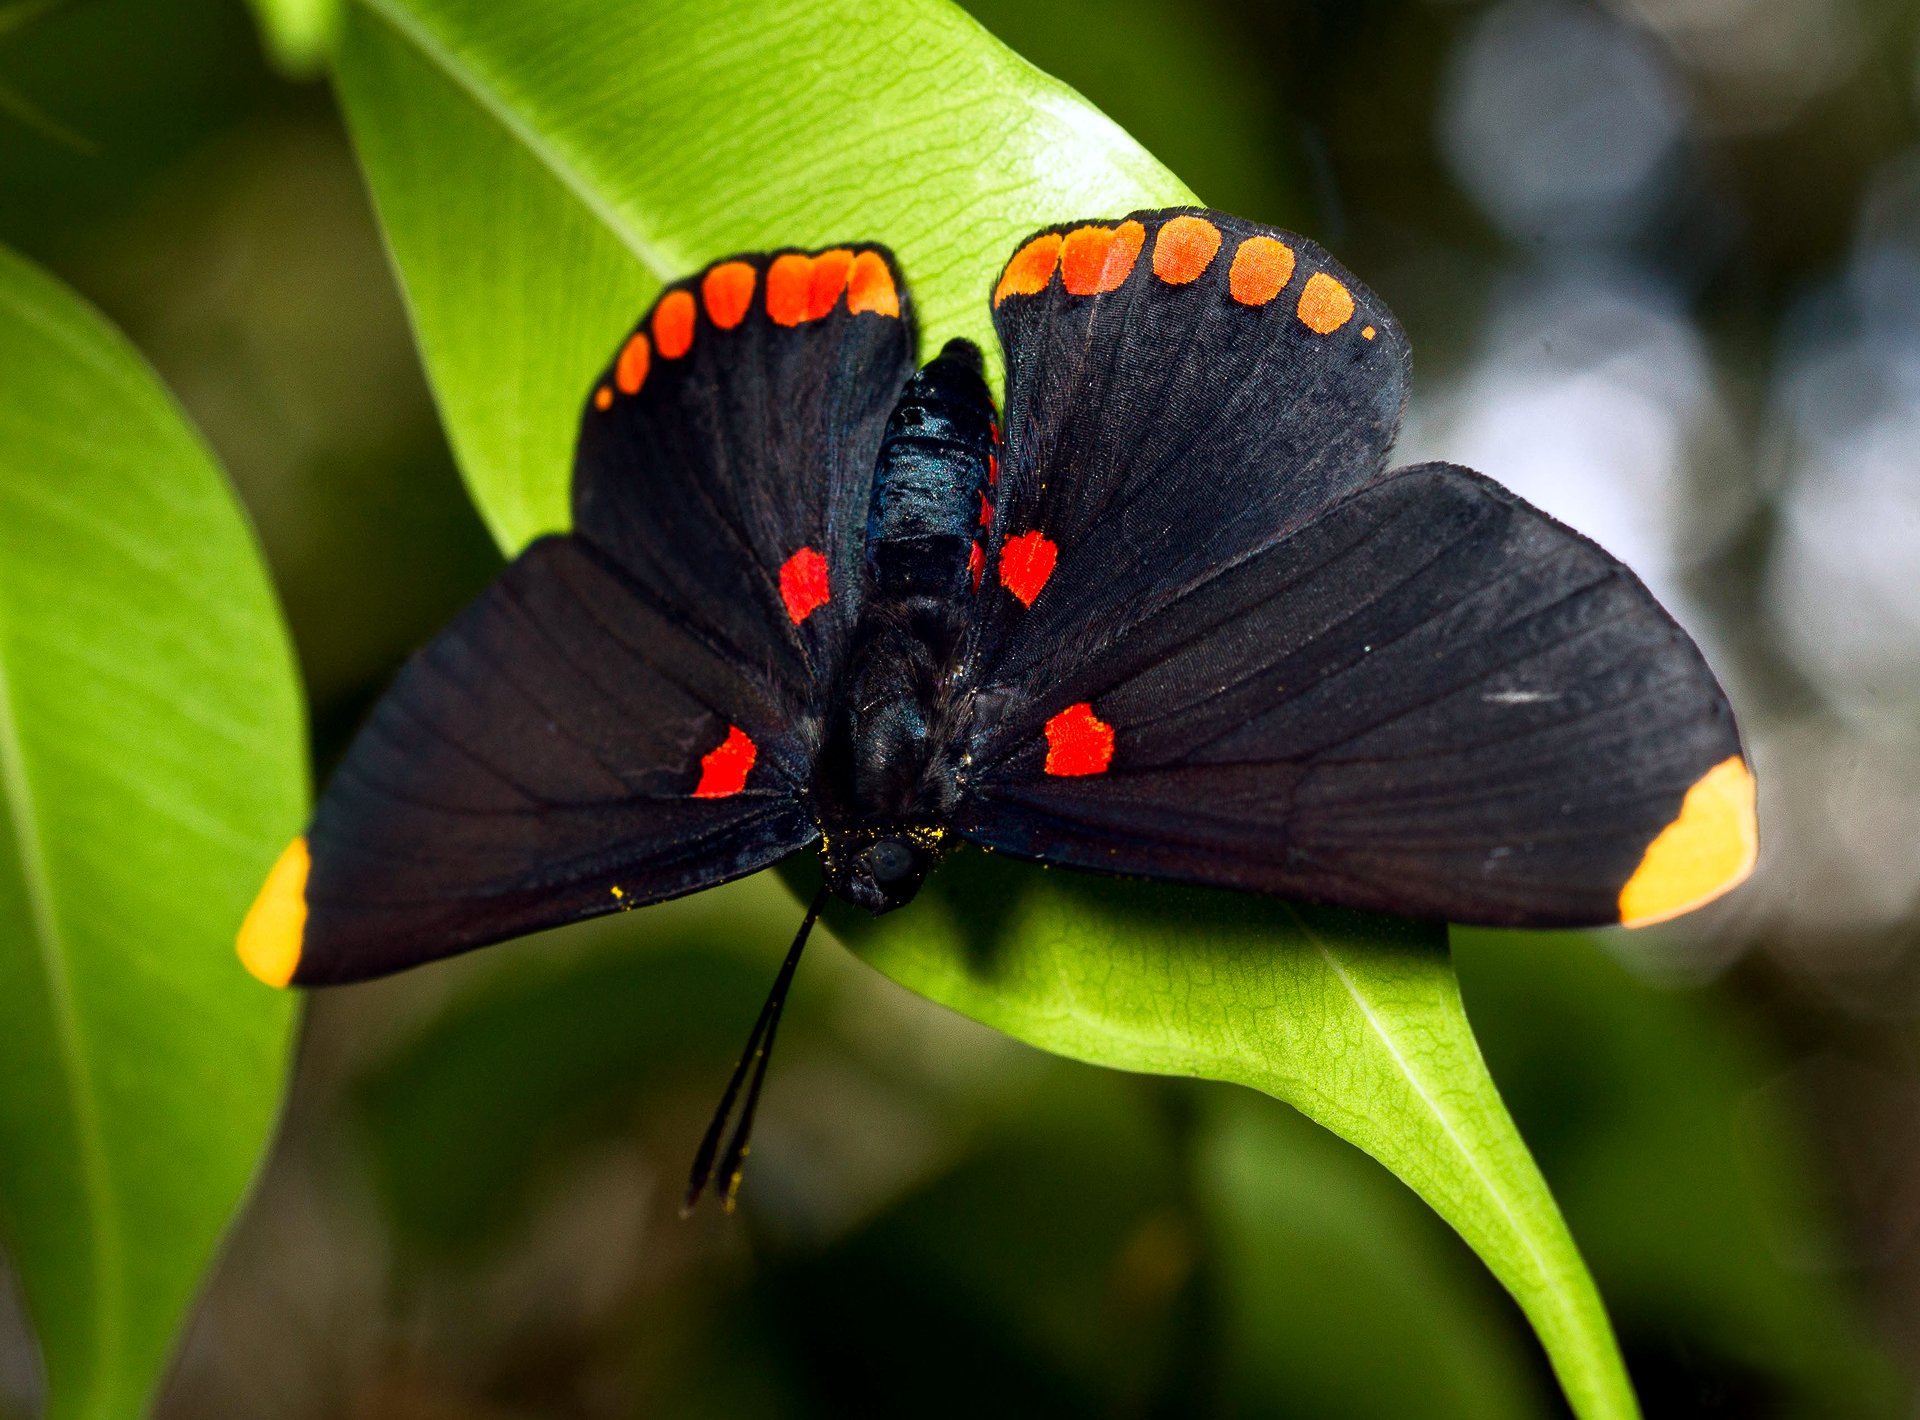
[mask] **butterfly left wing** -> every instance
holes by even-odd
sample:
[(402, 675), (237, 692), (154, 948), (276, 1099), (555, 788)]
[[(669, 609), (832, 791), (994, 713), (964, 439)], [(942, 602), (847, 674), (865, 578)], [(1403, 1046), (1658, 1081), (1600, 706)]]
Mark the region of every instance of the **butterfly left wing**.
[(254, 973), (277, 984), (330, 984), (373, 977), (517, 935), (715, 885), (773, 863), (818, 836), (800, 798), (811, 760), (792, 732), (800, 709), (775, 680), (718, 653), (593, 546), (570, 536), (538, 541), (404, 668), (355, 740), (318, 806), (308, 833), (283, 855), (241, 933), (240, 953)]
[(1755, 857), (1753, 787), (1727, 700), (1692, 642), (1629, 571), (1599, 548), (1476, 473), (1434, 464), (1385, 476), (1258, 551), (1220, 567), (1046, 664), (993, 677), (978, 692), (971, 775), (955, 824), (970, 840), (1017, 855), (1097, 871), (1250, 889), (1408, 915), (1499, 925), (1551, 926), (1654, 922), (1690, 909), (1742, 881)]
[(854, 246), (732, 256), (665, 288), (588, 391), (573, 477), (574, 533), (534, 544), (476, 603), (407, 666), (352, 746), (319, 804), (310, 833), (282, 858), (242, 932), (241, 953), (264, 978), (313, 984), (369, 977), (526, 932), (712, 885), (772, 863), (818, 836), (803, 802), (819, 749), (826, 696), (857, 612), (868, 492), (885, 417), (913, 365), (912, 311), (884, 249)]

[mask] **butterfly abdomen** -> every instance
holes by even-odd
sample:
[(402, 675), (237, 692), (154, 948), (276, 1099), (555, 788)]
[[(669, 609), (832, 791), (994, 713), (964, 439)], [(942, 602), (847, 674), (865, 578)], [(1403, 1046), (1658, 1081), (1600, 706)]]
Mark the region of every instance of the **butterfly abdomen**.
[(888, 422), (878, 456), (867, 528), (867, 560), (873, 598), (927, 596), (959, 602), (972, 587), (973, 546), (982, 528), (994, 444), (993, 405), (983, 379), (979, 352), (969, 341), (955, 340), (907, 383)]

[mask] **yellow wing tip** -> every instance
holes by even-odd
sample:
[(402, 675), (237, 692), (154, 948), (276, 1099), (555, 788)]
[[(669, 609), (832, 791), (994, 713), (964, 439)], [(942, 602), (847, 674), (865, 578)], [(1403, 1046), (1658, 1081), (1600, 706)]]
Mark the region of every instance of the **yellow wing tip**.
[(1743, 758), (1737, 755), (1718, 763), (1687, 790), (1679, 815), (1654, 838), (1619, 896), (1620, 922), (1627, 927), (1639, 927), (1669, 920), (1702, 906), (1744, 882), (1755, 866), (1758, 848), (1755, 781)]
[(250, 973), (263, 982), (276, 988), (289, 985), (299, 965), (307, 911), (305, 891), (310, 865), (308, 846), (304, 837), (297, 837), (287, 846), (268, 874), (239, 931), (236, 943), (237, 955)]

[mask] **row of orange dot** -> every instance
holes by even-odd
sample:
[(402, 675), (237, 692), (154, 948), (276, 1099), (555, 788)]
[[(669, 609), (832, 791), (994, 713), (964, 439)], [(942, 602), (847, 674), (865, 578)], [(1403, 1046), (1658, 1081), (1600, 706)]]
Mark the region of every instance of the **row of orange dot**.
[[(1114, 228), (1090, 224), (1064, 234), (1046, 232), (1025, 244), (1008, 263), (992, 299), (997, 308), (1008, 295), (1035, 295), (1047, 289), (1057, 268), (1065, 289), (1072, 295), (1092, 295), (1114, 290), (1129, 277), (1144, 243), (1145, 231), (1138, 221), (1127, 221)], [(1203, 218), (1183, 214), (1167, 220), (1156, 235), (1150, 267), (1157, 278), (1170, 285), (1190, 285), (1210, 268), (1224, 239), (1217, 226)], [(1229, 292), (1237, 302), (1261, 307), (1276, 298), (1292, 279), (1297, 261), (1291, 248), (1274, 238), (1256, 234), (1238, 245), (1229, 270)], [(1319, 334), (1331, 334), (1352, 319), (1356, 305), (1347, 287), (1327, 273), (1313, 273), (1304, 285), (1295, 310), (1300, 321)], [(1369, 324), (1360, 333), (1371, 341), (1378, 332)]]
[[(787, 328), (824, 317), (834, 309), (844, 291), (849, 314), (871, 313), (898, 318), (900, 311), (898, 291), (885, 259), (877, 252), (834, 249), (814, 255), (787, 253), (775, 258), (766, 273), (765, 310), (774, 323)], [(656, 353), (664, 359), (680, 359), (690, 350), (695, 336), (697, 304), (691, 291), (677, 288), (666, 293), (654, 308), (650, 333), (634, 332), (616, 359), (612, 386), (604, 385), (595, 390), (594, 407), (604, 411), (612, 405), (615, 389), (626, 395), (636, 394), (644, 384)], [(709, 320), (721, 330), (739, 327), (750, 309), (760, 274), (750, 262), (737, 260), (718, 263), (701, 277), (701, 295)]]

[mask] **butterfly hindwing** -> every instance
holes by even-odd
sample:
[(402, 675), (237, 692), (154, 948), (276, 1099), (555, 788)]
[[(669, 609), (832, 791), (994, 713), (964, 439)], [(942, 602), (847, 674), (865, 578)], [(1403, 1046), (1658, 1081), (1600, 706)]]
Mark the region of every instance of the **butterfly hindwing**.
[(816, 837), (797, 792), (811, 764), (791, 730), (800, 711), (772, 678), (754, 675), (705, 644), (590, 545), (566, 536), (537, 541), (403, 670), (354, 741), (317, 808), (307, 839), (306, 919), (295, 981), (314, 984), (367, 978), (512, 936), (710, 886), (775, 862)]
[(1028, 715), (1005, 714), (988, 724), (972, 751), (979, 766), (960, 828), (990, 847), (1069, 866), (1251, 889), (1437, 919), (1531, 926), (1658, 920), (1715, 895), (1747, 872), (1753, 853), (1752, 786), (1728, 703), (1694, 645), (1627, 568), (1479, 474), (1433, 464), (1387, 475), (1262, 549), (1160, 598), (1096, 656), (1074, 660)]

